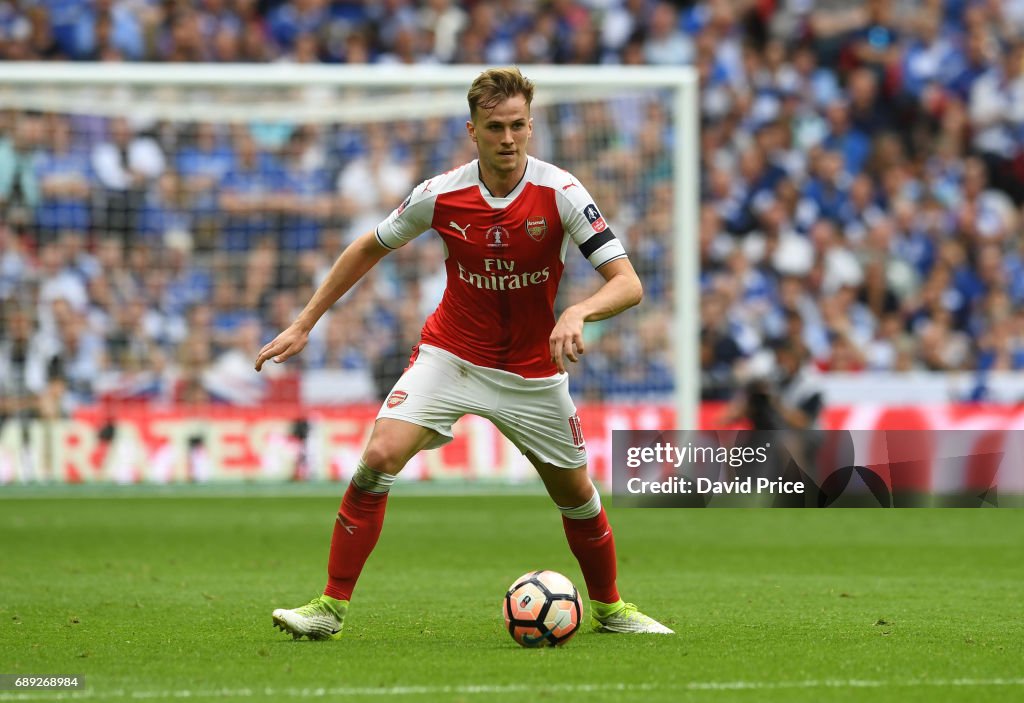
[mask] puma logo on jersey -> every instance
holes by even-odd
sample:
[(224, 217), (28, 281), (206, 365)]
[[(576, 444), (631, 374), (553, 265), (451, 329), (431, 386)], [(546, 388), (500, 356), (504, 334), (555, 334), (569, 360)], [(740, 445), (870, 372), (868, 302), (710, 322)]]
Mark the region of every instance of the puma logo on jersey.
[(456, 230), (462, 235), (464, 239), (468, 241), (468, 237), (466, 232), (472, 224), (468, 224), (463, 227), (461, 227), (453, 221), (449, 221), (449, 226)]
[(570, 182), (570, 183), (561, 187), (562, 191), (565, 191), (572, 187), (577, 186), (578, 184), (574, 182)]

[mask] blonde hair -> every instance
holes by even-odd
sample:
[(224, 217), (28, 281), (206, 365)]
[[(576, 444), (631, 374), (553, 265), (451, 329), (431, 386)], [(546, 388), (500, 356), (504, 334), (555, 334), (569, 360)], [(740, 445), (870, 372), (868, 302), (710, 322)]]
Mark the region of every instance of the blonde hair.
[(524, 96), (528, 109), (532, 102), (534, 90), (534, 83), (521, 74), (517, 66), (488, 69), (479, 75), (472, 83), (467, 96), (470, 110), (471, 118), (475, 119), (478, 107), (490, 111), (503, 101), (518, 95)]

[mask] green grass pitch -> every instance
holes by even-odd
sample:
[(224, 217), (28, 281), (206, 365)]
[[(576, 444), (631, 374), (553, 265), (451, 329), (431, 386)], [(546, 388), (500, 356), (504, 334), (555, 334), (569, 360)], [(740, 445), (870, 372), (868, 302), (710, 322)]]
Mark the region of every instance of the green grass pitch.
[(499, 601), (512, 579), (533, 568), (563, 571), (582, 588), (582, 577), (564, 542), (558, 512), (540, 495), (425, 496), (400, 488), (391, 499), (383, 536), (358, 586), (343, 641), (294, 641), (271, 627), (271, 609), (300, 605), (320, 591), (340, 488), (336, 495), (267, 497), (140, 496), (0, 500), (0, 674), (84, 674), (87, 687), (76, 692), (0, 691), (0, 700), (106, 700), (585, 701), (987, 701), (1024, 699), (1024, 510), (610, 510), (620, 557), (620, 587), (626, 597), (679, 632), (672, 637), (580, 634), (561, 650), (523, 650), (504, 631)]

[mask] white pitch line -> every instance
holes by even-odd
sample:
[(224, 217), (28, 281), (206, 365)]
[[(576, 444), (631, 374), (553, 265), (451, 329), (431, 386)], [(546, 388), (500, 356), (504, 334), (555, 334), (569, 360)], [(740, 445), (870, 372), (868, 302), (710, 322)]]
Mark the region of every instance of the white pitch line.
[(957, 687), (1009, 687), (1024, 686), (1024, 677), (978, 679), (972, 678), (887, 680), (833, 679), (790, 681), (697, 681), (675, 684), (556, 684), (547, 686), (534, 684), (431, 686), (280, 688), (227, 688), (203, 690), (181, 689), (141, 691), (112, 690), (108, 691), (82, 690), (0, 692), (0, 701), (57, 701), (126, 699), (133, 700), (211, 698), (319, 698), (353, 696), (388, 696), (487, 695), (529, 693), (647, 692), (658, 691), (717, 691), (843, 688), (925, 687), (934, 688)]

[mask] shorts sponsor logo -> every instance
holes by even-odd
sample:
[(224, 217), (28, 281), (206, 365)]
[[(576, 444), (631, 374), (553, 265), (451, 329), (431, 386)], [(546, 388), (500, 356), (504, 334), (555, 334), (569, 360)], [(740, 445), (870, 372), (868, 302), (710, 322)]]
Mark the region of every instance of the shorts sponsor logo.
[(407, 392), (399, 390), (394, 390), (388, 397), (386, 402), (387, 408), (393, 408), (401, 404), (406, 400), (408, 396)]
[(494, 225), (486, 231), (485, 240), (488, 248), (505, 248), (509, 246), (509, 232), (503, 227), (499, 225)]
[(569, 426), (572, 436), (573, 444), (577, 449), (580, 452), (584, 451), (585, 442), (580, 421), (577, 413), (568, 419)]
[(544, 239), (547, 232), (547, 228), (546, 219), (543, 217), (529, 217), (526, 221), (526, 230), (529, 236), (535, 241), (539, 242)]
[(607, 224), (600, 213), (595, 204), (591, 203), (583, 210), (586, 217), (591, 224), (594, 230), (599, 233), (607, 229)]

